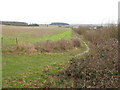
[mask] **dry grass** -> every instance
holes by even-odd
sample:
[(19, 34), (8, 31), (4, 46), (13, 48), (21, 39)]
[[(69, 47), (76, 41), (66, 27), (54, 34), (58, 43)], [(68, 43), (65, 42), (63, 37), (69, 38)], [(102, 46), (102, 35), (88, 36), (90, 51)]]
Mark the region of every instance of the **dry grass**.
[(85, 38), (89, 41), (93, 43), (101, 42), (105, 40), (108, 40), (110, 38), (118, 38), (118, 30), (117, 26), (113, 25), (108, 25), (110, 26), (103, 27), (102, 29), (94, 30), (90, 30), (83, 34)]
[(81, 26), (78, 28), (73, 28), (74, 31), (81, 35), (88, 31), (89, 28), (86, 26)]
[(98, 42), (109, 39), (110, 38), (118, 38), (118, 30), (117, 26), (113, 25), (115, 24), (110, 24), (110, 25), (99, 28), (95, 30), (88, 30), (90, 29), (86, 26), (82, 26), (78, 28), (73, 28), (73, 30), (79, 34), (84, 36), (85, 38), (86, 39), (91, 42), (94, 43), (96, 43), (98, 40)]
[(32, 44), (31, 43), (19, 42), (16, 46), (16, 50), (19, 50), (31, 53), (36, 52), (35, 46)]
[(75, 38), (71, 40), (64, 40), (52, 41), (40, 42), (34, 43), (36, 44), (31, 43), (27, 43), (19, 42), (16, 46), (16, 50), (28, 52), (29, 53), (30, 53), (34, 52), (32, 53), (37, 52), (41, 53), (46, 52), (60, 52), (67, 51), (68, 50), (76, 47), (76, 48), (80, 47), (80, 40), (77, 38)]

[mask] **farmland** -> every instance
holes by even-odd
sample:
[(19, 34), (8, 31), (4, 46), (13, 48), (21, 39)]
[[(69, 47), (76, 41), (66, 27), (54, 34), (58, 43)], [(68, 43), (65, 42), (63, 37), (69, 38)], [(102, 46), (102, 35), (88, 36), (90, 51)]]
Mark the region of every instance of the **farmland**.
[(118, 82), (119, 75), (118, 70), (119, 69), (118, 64), (118, 34), (117, 36), (118, 31), (117, 27), (115, 25), (111, 25), (99, 28), (100, 29), (94, 30), (88, 30), (88, 27), (74, 28), (67, 28), (50, 25), (50, 26), (29, 27), (17, 26), (3, 26), (2, 34), (3, 36), (2, 40), (3, 44), (2, 51), (2, 61), (3, 67), (2, 71), (3, 75), (3, 88), (59, 88), (66, 88), (64, 87), (71, 88), (69, 87), (78, 88), (115, 88), (119, 87)]
[(58, 28), (54, 26), (52, 27), (46, 28), (48, 27), (23, 27), (17, 26), (19, 27), (13, 26), (3, 26), (2, 29), (3, 29), (2, 33), (4, 41), (3, 39), (3, 47), (6, 47), (11, 45), (15, 45), (16, 41), (16, 39), (17, 37), (19, 41), (32, 42), (36, 42), (48, 40), (59, 40), (63, 38), (67, 39), (71, 39), (71, 30), (67, 30), (66, 28)]
[[(48, 52), (40, 53), (39, 51), (36, 53), (32, 53), (28, 51), (26, 52), (27, 51), (16, 50), (17, 43), (16, 42), (16, 38), (18, 39), (18, 43), (20, 42), (25, 43), (28, 45), (27, 43), (31, 43), (31, 44), (49, 41), (53, 41), (53, 42), (65, 40), (71, 40), (75, 36), (71, 29), (70, 28), (66, 28), (54, 26), (45, 27), (47, 26), (33, 27), (14, 26), (3, 26), (2, 29), (2, 36), (3, 36), (2, 40), (3, 44), (2, 42), (3, 48), (2, 46), (3, 58), (3, 81), (3, 86), (4, 88), (9, 87), (19, 88), (26, 87), (39, 87), (45, 82), (50, 79), (48, 77), (44, 72), (45, 68), (48, 67), (54, 66), (54, 68), (52, 72), (50, 72), (50, 74), (55, 73), (58, 71), (63, 70), (64, 67), (62, 66), (67, 66), (69, 62), (69, 60), (77, 54), (82, 52), (85, 51), (86, 47), (85, 47), (84, 43), (81, 42), (81, 46), (80, 48), (76, 48), (70, 49), (60, 52), (56, 52), (52, 53), (53, 52), (47, 53)], [(45, 87), (44, 85), (41, 87)], [(38, 84), (40, 85), (37, 85)]]

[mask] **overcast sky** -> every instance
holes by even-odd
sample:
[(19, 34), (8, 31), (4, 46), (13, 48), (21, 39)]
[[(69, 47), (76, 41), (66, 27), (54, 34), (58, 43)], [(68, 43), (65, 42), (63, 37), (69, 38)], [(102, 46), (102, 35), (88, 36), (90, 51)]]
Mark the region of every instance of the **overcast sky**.
[(31, 23), (37, 23), (42, 24), (46, 23), (48, 24), (52, 22), (64, 22), (72, 24), (101, 24), (109, 22), (113, 22), (111, 23), (117, 22), (118, 16), (118, 1), (120, 0), (0, 0), (0, 20), (5, 21), (21, 21)]

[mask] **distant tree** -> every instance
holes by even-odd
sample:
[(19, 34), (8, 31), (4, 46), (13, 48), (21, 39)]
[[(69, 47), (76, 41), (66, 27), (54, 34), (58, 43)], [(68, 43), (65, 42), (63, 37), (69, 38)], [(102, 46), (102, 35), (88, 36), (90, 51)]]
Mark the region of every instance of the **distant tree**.
[(27, 26), (40, 26), (37, 24), (30, 24)]
[(99, 29), (103, 28), (103, 26), (97, 26), (97, 29)]
[(58, 27), (63, 27), (59, 25)]
[(57, 26), (66, 25), (70, 25), (67, 23), (63, 23), (55, 22), (50, 24), (51, 25), (59, 25)]
[(10, 21), (1, 21), (3, 25), (8, 25), (21, 26), (27, 26), (28, 24), (29, 23), (22, 22)]

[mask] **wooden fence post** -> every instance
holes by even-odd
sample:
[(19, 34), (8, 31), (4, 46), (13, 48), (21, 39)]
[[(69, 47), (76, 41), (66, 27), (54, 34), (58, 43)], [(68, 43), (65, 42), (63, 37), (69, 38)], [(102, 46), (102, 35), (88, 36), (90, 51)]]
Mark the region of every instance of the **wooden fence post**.
[(3, 37), (1, 37), (1, 46), (3, 43)]
[(1, 37), (1, 47), (0, 48), (4, 47), (3, 46), (3, 37)]
[(16, 38), (16, 46), (18, 43), (18, 38)]

